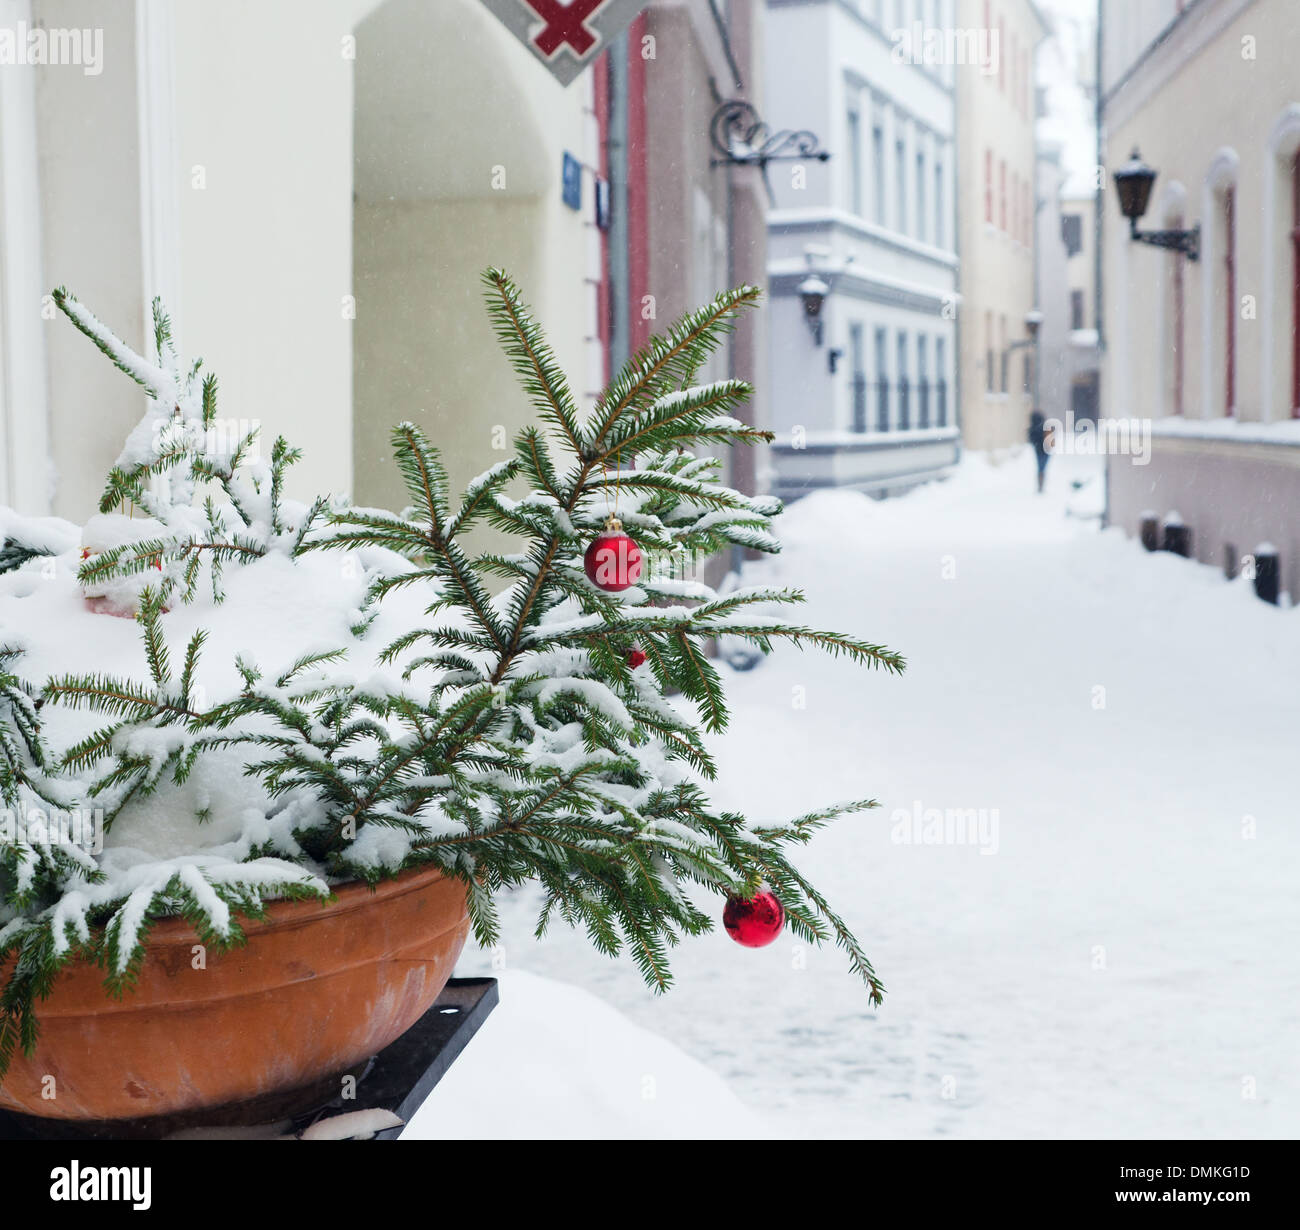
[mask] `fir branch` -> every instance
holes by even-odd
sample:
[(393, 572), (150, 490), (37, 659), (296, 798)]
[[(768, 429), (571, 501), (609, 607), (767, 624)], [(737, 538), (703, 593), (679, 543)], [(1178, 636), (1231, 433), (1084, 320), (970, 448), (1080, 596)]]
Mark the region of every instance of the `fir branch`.
[(575, 454), (582, 454), (581, 436), (576, 405), (565, 377), (514, 283), (501, 269), (489, 269), (483, 274), (489, 315), (498, 338), (525, 391), (529, 394), (542, 417), (561, 431)]

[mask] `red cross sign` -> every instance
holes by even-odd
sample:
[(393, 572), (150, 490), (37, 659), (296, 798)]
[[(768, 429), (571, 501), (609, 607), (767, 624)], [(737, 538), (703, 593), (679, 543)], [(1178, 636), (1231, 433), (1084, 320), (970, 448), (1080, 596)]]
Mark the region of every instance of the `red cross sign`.
[(570, 0), (566, 3), (561, 0), (524, 0), (547, 24), (533, 40), (539, 51), (548, 58), (566, 43), (580, 56), (589, 51), (596, 41), (595, 37), (585, 24), (587, 19), (604, 4), (606, 0)]
[(647, 0), (481, 0), (482, 5), (496, 17), (562, 85), (566, 86), (576, 79), (610, 42), (625, 33), (636, 17), (646, 6)]

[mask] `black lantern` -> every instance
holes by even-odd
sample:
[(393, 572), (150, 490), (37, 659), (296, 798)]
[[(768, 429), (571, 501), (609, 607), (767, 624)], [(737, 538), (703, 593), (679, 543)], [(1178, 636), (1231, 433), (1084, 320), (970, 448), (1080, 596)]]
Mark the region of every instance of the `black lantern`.
[(1150, 195), (1158, 173), (1141, 159), (1138, 149), (1134, 149), (1129, 161), (1114, 173), (1115, 186), (1119, 197), (1122, 214), (1134, 224), (1143, 217), (1148, 207)]
[(1189, 230), (1173, 229), (1154, 231), (1139, 231), (1138, 222), (1146, 213), (1157, 172), (1143, 161), (1135, 147), (1128, 162), (1114, 172), (1113, 176), (1122, 213), (1130, 222), (1131, 240), (1166, 249), (1180, 252), (1195, 262), (1199, 257), (1200, 224)]
[(822, 342), (822, 321), (821, 314), (825, 299), (830, 291), (830, 286), (826, 281), (815, 274), (811, 274), (799, 284), (798, 291), (803, 307), (804, 316), (808, 323), (813, 335), (815, 345), (820, 346)]

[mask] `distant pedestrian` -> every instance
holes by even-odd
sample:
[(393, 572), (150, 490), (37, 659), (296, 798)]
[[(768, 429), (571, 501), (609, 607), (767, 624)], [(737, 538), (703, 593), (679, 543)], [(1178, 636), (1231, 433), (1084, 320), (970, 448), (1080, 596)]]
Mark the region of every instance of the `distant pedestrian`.
[(1045, 473), (1053, 442), (1054, 429), (1046, 424), (1043, 414), (1038, 410), (1034, 410), (1031, 415), (1028, 435), (1028, 439), (1035, 452), (1037, 467), (1037, 490), (1040, 494), (1044, 491)]

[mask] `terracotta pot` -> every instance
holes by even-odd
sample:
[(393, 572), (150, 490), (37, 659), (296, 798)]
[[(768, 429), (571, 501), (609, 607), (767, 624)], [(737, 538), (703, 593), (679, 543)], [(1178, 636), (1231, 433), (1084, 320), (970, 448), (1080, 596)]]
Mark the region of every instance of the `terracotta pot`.
[[(432, 1006), (451, 974), (468, 932), (465, 886), (435, 870), (416, 870), (381, 884), (372, 892), (364, 883), (343, 886), (332, 902), (280, 902), (269, 905), (267, 921), (245, 923), (248, 944), (219, 955), (208, 952), (206, 970), (192, 968), (197, 934), (182, 919), (167, 919), (152, 928), (138, 985), (117, 1001), (105, 995), (102, 970), (84, 960), (65, 966), (49, 997), (36, 1005), (41, 1037), (33, 1057), (16, 1056), (0, 1088), (0, 1107), (49, 1120), (98, 1121), (165, 1116), (193, 1121), (201, 1108), (248, 1102), (269, 1106), (285, 1091), (328, 1087), (330, 1077), (355, 1069), (410, 1028)], [(42, 1098), (46, 1076), (54, 1077), (54, 1099)]]

